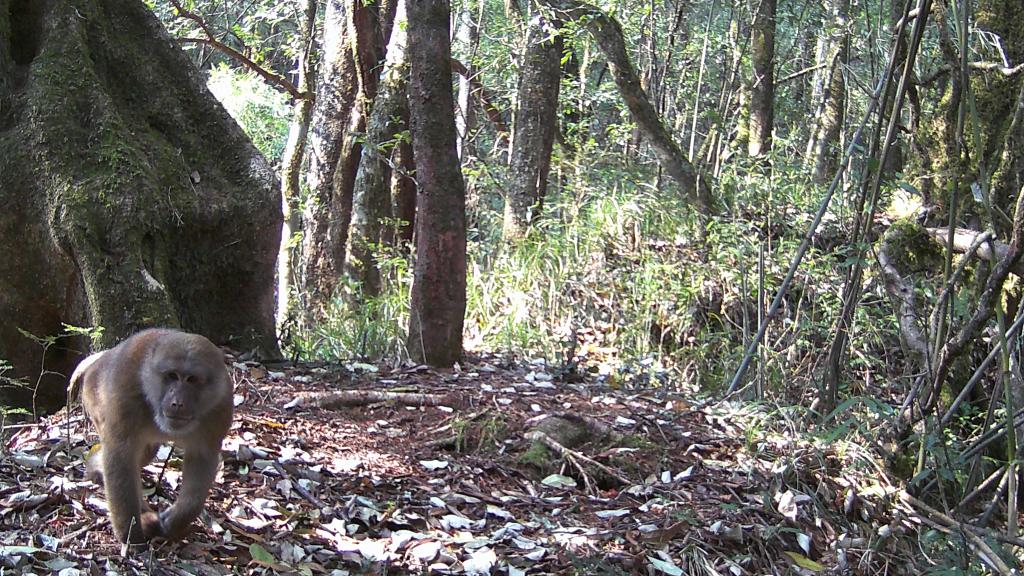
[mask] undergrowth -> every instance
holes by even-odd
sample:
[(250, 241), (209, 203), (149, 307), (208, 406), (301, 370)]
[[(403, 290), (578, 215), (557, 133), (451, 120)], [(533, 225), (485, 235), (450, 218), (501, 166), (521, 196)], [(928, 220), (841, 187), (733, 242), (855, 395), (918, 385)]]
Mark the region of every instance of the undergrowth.
[[(611, 170), (606, 165), (551, 191), (542, 217), (523, 240), (507, 244), (500, 239), (501, 201), (482, 181), (471, 214), (465, 343), (468, 352), (494, 351), (532, 358), (541, 357), (561, 372), (580, 370), (598, 374), (612, 385), (667, 386), (714, 392), (733, 374), (790, 262), (822, 192), (802, 181), (798, 170), (768, 175), (728, 173), (719, 182), (727, 214), (708, 224), (704, 242), (698, 241), (693, 210), (667, 184), (652, 185), (650, 174), (639, 167)], [(843, 267), (848, 264), (841, 253), (813, 250), (804, 260), (776, 321), (772, 323), (751, 379), (762, 390), (801, 394), (814, 389), (813, 374), (838, 313)], [(299, 343), (303, 354), (330, 359), (355, 357), (397, 363), (408, 357), (404, 346), (412, 265), (402, 253), (378, 250), (385, 289), (382, 295), (363, 299), (348, 285), (333, 306), (328, 320)], [(852, 369), (861, 378), (886, 369), (883, 351), (891, 342), (894, 326), (887, 306), (860, 307), (857, 325), (865, 327), (863, 338), (853, 340)]]

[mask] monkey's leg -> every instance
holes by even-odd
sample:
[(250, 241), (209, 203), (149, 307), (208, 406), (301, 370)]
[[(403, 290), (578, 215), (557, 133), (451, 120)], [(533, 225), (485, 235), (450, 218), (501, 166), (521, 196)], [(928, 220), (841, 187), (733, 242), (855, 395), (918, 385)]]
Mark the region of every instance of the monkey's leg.
[(214, 482), (219, 462), (219, 441), (216, 448), (189, 446), (185, 452), (181, 489), (177, 499), (171, 507), (160, 514), (160, 523), (163, 537), (170, 539), (178, 539), (185, 535), (190, 524), (202, 511), (209, 489)]
[(140, 471), (137, 465), (137, 448), (130, 443), (119, 445), (105, 445), (101, 451), (102, 457), (103, 480), (107, 499), (110, 520), (119, 541), (134, 544), (144, 543), (146, 539), (141, 523), (140, 510), (142, 495)]

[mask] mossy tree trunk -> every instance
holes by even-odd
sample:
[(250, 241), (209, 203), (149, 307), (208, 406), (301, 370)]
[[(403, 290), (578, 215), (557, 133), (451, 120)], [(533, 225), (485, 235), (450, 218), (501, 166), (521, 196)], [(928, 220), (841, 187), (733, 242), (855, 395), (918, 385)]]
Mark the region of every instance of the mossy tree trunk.
[(775, 83), (774, 79), (776, 8), (776, 0), (757, 0), (757, 9), (751, 31), (751, 43), (750, 54), (751, 66), (748, 139), (748, 154), (753, 157), (768, 153), (772, 147), (772, 136), (774, 121), (774, 103)]
[[(293, 254), (298, 251), (300, 237), (294, 235), (299, 231), (300, 223), (299, 213), (301, 167), (305, 152), (313, 108), (313, 98), (304, 98), (294, 102), (288, 138), (282, 157), (281, 180), (283, 223), (281, 245), (278, 259), (277, 322), (280, 327), (294, 314), (291, 308), (295, 273), (293, 266)], [(300, 38), (301, 46), (297, 64), (298, 76), (296, 84), (299, 90), (310, 95), (314, 87), (315, 77), (314, 36), (318, 0), (306, 0), (304, 8), (304, 26)]]
[(557, 127), (558, 100), (561, 75), (562, 38), (541, 15), (532, 17), (528, 25), (527, 43), (520, 72), (510, 160), (510, 181), (505, 203), (503, 222), (503, 236), (507, 241), (524, 235), (528, 226), (540, 213), (546, 193), (553, 144)]
[(812, 99), (815, 120), (807, 146), (806, 165), (811, 171), (813, 181), (826, 185), (832, 178), (838, 168), (840, 141), (846, 98), (846, 86), (843, 68), (847, 60), (849, 36), (848, 17), (848, 0), (828, 0), (823, 3), (827, 21), (818, 38), (817, 65), (822, 67), (816, 75)]
[(413, 359), (437, 366), (451, 366), (461, 358), (467, 275), (465, 191), (457, 152), (449, 36), (449, 0), (408, 0), (408, 51), (410, 67), (409, 95), (412, 139), (416, 164), (416, 178), (419, 188), (416, 228), (416, 258), (412, 290), (408, 350)]
[[(0, 259), (6, 264), (0, 282), (0, 357), (12, 361), (16, 375), (32, 376), (40, 368), (20, 352), (18, 326), (43, 337), (58, 334), (61, 322), (90, 324), (105, 329), (95, 344), (105, 348), (142, 327), (157, 325), (178, 326), (244, 350), (257, 348), (267, 355), (278, 355), (274, 324), (274, 272), (282, 219), (279, 193), (270, 167), (230, 116), (208, 91), (203, 78), (165, 32), (156, 17), (139, 0), (0, 0)], [(63, 379), (45, 380), (45, 400), (63, 400)], [(67, 374), (73, 358), (49, 368)]]
[(343, 272), (353, 206), (353, 191), (362, 149), (360, 139), (366, 128), (366, 118), (376, 92), (380, 67), (383, 57), (385, 33), (389, 33), (395, 2), (376, 3), (359, 0), (329, 0), (325, 20), (325, 48), (310, 136), (310, 161), (307, 180), (310, 190), (310, 200), (304, 215), (303, 255), (300, 301), (304, 314), (304, 323), (308, 328), (323, 319), (337, 290)]
[[(978, 4), (972, 26), (998, 36), (1002, 53), (987, 49), (973, 40), (967, 60), (967, 75), (960, 74), (961, 60), (952, 12), (941, 3), (935, 8), (943, 68), (921, 87), (922, 101), (926, 96), (940, 104), (932, 108), (923, 108), (914, 133), (912, 163), (908, 171), (926, 201), (943, 208), (936, 213), (937, 220), (946, 223), (950, 208), (966, 215), (984, 215), (984, 206), (967, 206), (973, 202), (972, 183), (981, 183), (986, 178), (996, 216), (993, 223), (1003, 240), (1009, 236), (1009, 222), (1001, 213), (1012, 218), (1014, 202), (1024, 183), (1024, 81), (1024, 74), (1003, 74), (1003, 54), (1011, 67), (1024, 63), (1024, 7), (1020, 3), (995, 0), (982, 0)], [(974, 98), (973, 111), (970, 96)]]

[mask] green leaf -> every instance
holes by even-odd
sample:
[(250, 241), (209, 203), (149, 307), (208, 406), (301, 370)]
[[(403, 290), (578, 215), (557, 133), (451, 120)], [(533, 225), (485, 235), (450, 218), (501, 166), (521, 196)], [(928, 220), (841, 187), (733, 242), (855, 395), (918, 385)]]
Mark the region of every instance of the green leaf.
[(276, 565), (277, 562), (275, 557), (258, 543), (252, 543), (249, 547), (249, 551), (253, 561), (263, 565)]
[(815, 572), (819, 572), (824, 571), (825, 567), (821, 564), (806, 557), (801, 554), (795, 552), (785, 551), (784, 553), (799, 566), (808, 570)]

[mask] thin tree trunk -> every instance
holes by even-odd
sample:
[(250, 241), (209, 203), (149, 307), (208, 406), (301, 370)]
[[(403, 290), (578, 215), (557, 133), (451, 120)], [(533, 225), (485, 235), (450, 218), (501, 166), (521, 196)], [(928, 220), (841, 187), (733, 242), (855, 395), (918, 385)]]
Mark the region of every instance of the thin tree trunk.
[(749, 107), (748, 152), (750, 156), (755, 157), (769, 153), (772, 147), (772, 133), (774, 121), (774, 72), (776, 9), (776, 0), (757, 0), (759, 4), (751, 31), (751, 58), (752, 72)]
[(511, 180), (505, 200), (503, 235), (506, 240), (522, 236), (530, 223), (539, 215), (546, 192), (551, 153), (557, 126), (557, 118), (562, 46), (561, 38), (544, 18), (538, 15), (530, 20), (523, 63), (520, 74), (510, 163)]
[(695, 147), (697, 129), (700, 107), (700, 101), (709, 43), (711, 26), (717, 11), (717, 0), (713, 0), (707, 18), (704, 31), (704, 35), (699, 66), (697, 84), (693, 100), (694, 104), (689, 141), (688, 158), (691, 163), (694, 161)]
[[(396, 238), (399, 244), (411, 245), (414, 239), (414, 235), (416, 216), (417, 188), (414, 176), (416, 170), (412, 142), (407, 138), (403, 138), (399, 141), (395, 154), (395, 163), (399, 169), (393, 171), (392, 188), (392, 196), (395, 216), (398, 221), (398, 228)], [(410, 124), (408, 95), (406, 91), (398, 94), (398, 107), (397, 114), (403, 130), (407, 130)]]
[(607, 58), (612, 76), (634, 121), (647, 139), (664, 169), (678, 185), (684, 197), (695, 203), (699, 212), (706, 216), (713, 215), (715, 203), (706, 181), (689, 161), (662, 122), (642, 87), (636, 71), (628, 57), (621, 27), (617, 21), (592, 5), (576, 0), (539, 0), (539, 3), (553, 10), (561, 19), (576, 21), (584, 25)]
[(466, 258), (465, 191), (457, 153), (449, 37), (449, 20), (450, 6), (448, 0), (410, 0), (408, 6), (408, 49), (411, 72), (409, 91), (413, 144), (417, 166), (416, 176), (419, 187), (415, 270), (412, 289), (408, 347), (412, 359), (438, 366), (452, 366), (462, 354), (462, 334), (466, 302)]
[(846, 63), (848, 35), (847, 18), (848, 0), (828, 0), (825, 5), (831, 20), (821, 33), (816, 64), (820, 66), (821, 78), (816, 73), (812, 94), (812, 105), (818, 122), (813, 127), (807, 150), (807, 165), (811, 170), (812, 180), (818, 183), (827, 183), (838, 168), (837, 162), (840, 149), (838, 143), (843, 121), (845, 104), (845, 79), (842, 67)]
[(474, 6), (469, 2), (462, 3), (459, 16), (456, 38), (470, 56), (466, 61), (466, 74), (459, 76), (457, 104), (456, 127), (458, 135), (458, 151), (460, 159), (464, 160), (467, 155), (472, 155), (472, 150), (468, 149), (470, 145), (470, 136), (475, 126), (475, 109), (472, 105), (472, 93), (473, 89), (471, 79), (477, 75), (476, 55), (480, 39), (480, 28), (482, 24), (484, 0), (477, 0), (479, 11), (475, 17), (473, 13)]
[[(299, 229), (299, 214), (297, 210), (300, 190), (300, 175), (313, 109), (313, 99), (307, 98), (295, 102), (287, 141), (282, 157), (281, 181), (283, 221), (281, 243), (278, 257), (277, 288), (277, 327), (282, 326), (291, 313), (291, 287), (294, 280), (292, 266), (292, 256), (296, 246), (292, 235)], [(315, 76), (315, 60), (312, 56), (317, 7), (317, 0), (307, 0), (304, 12), (304, 26), (301, 38), (301, 49), (298, 64), (298, 90), (310, 94)]]

